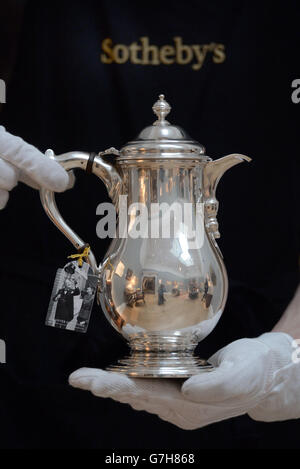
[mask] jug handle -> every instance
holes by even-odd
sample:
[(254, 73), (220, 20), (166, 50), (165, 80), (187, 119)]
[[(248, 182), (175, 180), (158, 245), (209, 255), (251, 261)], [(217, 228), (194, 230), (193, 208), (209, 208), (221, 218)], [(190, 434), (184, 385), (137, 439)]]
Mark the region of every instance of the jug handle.
[[(98, 176), (104, 183), (113, 202), (115, 204), (121, 189), (122, 181), (118, 171), (110, 164), (101, 158), (102, 155), (119, 154), (118, 150), (114, 148), (110, 148), (97, 154), (93, 153), (75, 151), (57, 155), (50, 149), (46, 151), (45, 155), (59, 163), (67, 172), (77, 168), (84, 170), (89, 174), (92, 173)], [(40, 191), (40, 197), (42, 205), (47, 215), (60, 231), (66, 236), (79, 253), (87, 245), (66, 222), (60, 213), (56, 204), (54, 192), (43, 188)], [(96, 275), (98, 272), (97, 261), (91, 249), (87, 260)]]

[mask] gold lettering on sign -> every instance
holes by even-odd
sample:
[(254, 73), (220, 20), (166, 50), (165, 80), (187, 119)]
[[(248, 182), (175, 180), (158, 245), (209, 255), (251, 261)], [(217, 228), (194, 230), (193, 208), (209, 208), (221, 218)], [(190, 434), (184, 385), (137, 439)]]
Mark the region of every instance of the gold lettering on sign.
[(119, 44), (114, 47), (113, 52), (115, 62), (121, 64), (126, 63), (129, 57), (129, 49), (125, 45)]
[(114, 57), (113, 52), (111, 47), (112, 43), (112, 39), (108, 38), (107, 38), (102, 41), (102, 49), (104, 52), (104, 54), (101, 54), (101, 60), (103, 63), (110, 64), (113, 62), (114, 62)]
[(178, 64), (184, 65), (190, 62), (191, 62), (193, 56), (193, 52), (190, 46), (184, 45), (183, 45), (181, 37), (175, 37), (174, 39), (176, 50), (176, 60)]
[(142, 64), (145, 65), (158, 65), (160, 64), (159, 57), (159, 50), (157, 46), (153, 45), (149, 45), (149, 38), (147, 37), (141, 37), (140, 40), (142, 44)]
[(131, 56), (131, 62), (134, 64), (142, 64), (142, 59), (140, 58), (138, 58), (138, 53), (142, 50), (142, 46), (137, 44), (137, 42), (133, 42), (129, 47), (130, 52)]
[(164, 64), (169, 65), (174, 63), (175, 59), (175, 49), (174, 47), (169, 45), (164, 45), (166, 46), (161, 47), (160, 52), (160, 61)]
[(216, 44), (216, 46), (214, 50), (213, 62), (218, 63), (223, 63), (226, 57), (225, 52), (225, 46), (222, 44)]
[(134, 42), (129, 45), (121, 44), (113, 44), (112, 38), (107, 38), (102, 41), (100, 59), (102, 63), (109, 64), (115, 63), (119, 64), (123, 64), (127, 62), (138, 65), (149, 65), (156, 66), (161, 64), (166, 65), (178, 64), (181, 65), (186, 65), (190, 64), (191, 68), (196, 71), (201, 69), (209, 54), (211, 54), (212, 63), (219, 64), (224, 62), (226, 58), (225, 48), (224, 44), (212, 42), (208, 44), (185, 44), (182, 37), (177, 36), (173, 38), (173, 44), (158, 46), (150, 43), (149, 37), (143, 35), (139, 40)]

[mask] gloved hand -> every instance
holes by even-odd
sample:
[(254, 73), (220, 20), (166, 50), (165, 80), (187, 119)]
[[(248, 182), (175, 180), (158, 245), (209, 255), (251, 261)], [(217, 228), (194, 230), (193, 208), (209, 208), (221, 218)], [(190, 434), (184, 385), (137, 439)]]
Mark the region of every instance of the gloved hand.
[(35, 147), (27, 143), (19, 137), (17, 137), (7, 132), (3, 126), (0, 126), (0, 209), (4, 209), (9, 197), (9, 193), (17, 184), (19, 180), (36, 189), (43, 187), (58, 192), (64, 191), (67, 187), (69, 183), (69, 175), (58, 163), (46, 157)]
[(128, 404), (136, 410), (144, 410), (157, 415), (162, 419), (172, 423), (183, 429), (196, 429), (212, 423), (248, 413), (253, 419), (263, 421), (277, 421), (300, 417), (300, 363), (296, 363), (292, 358), (295, 350), (292, 345), (293, 339), (287, 334), (280, 332), (271, 332), (254, 339), (243, 339), (235, 341), (214, 354), (209, 360), (216, 368), (210, 372), (203, 372), (184, 381), (173, 379), (131, 379), (125, 375), (96, 369), (81, 368), (70, 375), (69, 381), (72, 386), (91, 391), (95, 396), (112, 398), (117, 401)]

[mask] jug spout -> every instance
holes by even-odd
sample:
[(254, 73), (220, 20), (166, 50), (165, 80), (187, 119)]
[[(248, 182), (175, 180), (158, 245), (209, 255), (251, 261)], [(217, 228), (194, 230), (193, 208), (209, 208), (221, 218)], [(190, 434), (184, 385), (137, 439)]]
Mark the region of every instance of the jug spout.
[(203, 181), (205, 203), (205, 221), (206, 227), (209, 233), (214, 239), (220, 237), (218, 226), (217, 218), (216, 218), (218, 210), (218, 202), (216, 198), (216, 189), (219, 181), (225, 172), (230, 168), (244, 161), (250, 162), (252, 158), (241, 154), (231, 154), (214, 161), (210, 162), (205, 166), (203, 176), (204, 180)]

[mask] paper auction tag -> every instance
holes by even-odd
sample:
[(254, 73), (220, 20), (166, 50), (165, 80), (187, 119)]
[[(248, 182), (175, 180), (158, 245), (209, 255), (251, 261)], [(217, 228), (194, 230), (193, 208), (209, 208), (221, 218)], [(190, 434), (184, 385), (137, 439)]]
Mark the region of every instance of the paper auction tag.
[(49, 305), (46, 320), (46, 325), (68, 330), (85, 333), (87, 329), (97, 288), (98, 277), (94, 273), (90, 265), (81, 258), (80, 262), (75, 260), (68, 263), (62, 268), (58, 269), (56, 275)]

